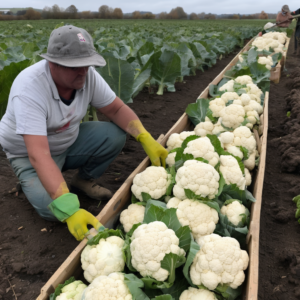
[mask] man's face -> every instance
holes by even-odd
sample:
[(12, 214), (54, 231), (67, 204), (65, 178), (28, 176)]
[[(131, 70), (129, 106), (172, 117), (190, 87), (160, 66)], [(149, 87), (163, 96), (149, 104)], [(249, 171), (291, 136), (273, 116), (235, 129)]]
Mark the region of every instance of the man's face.
[(61, 88), (66, 90), (70, 89), (71, 90), (76, 90), (81, 89), (84, 85), (85, 83), (88, 70), (89, 67), (79, 67), (75, 68), (67, 67), (62, 66), (55, 63), (49, 62), (52, 77), (58, 89)]

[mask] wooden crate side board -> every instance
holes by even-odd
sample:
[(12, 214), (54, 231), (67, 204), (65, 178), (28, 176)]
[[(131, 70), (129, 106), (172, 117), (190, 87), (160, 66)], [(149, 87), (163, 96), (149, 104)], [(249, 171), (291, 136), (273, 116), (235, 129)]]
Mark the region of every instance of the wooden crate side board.
[(268, 123), (268, 112), (269, 94), (267, 91), (264, 104), (264, 125), (261, 146), (260, 161), (258, 171), (256, 176), (253, 190), (253, 194), (256, 199), (256, 203), (252, 204), (251, 211), (251, 217), (249, 233), (247, 238), (248, 242), (248, 249), (250, 260), (248, 271), (247, 281), (246, 288), (246, 296), (245, 300), (258, 300), (259, 274), (259, 246), (260, 224), (260, 218), (262, 198), (263, 187), (265, 170), (266, 161), (267, 145)]
[[(131, 174), (122, 185), (98, 215), (97, 218), (102, 224), (106, 225), (111, 219), (115, 219), (128, 203), (131, 196), (130, 190), (134, 176), (144, 170), (150, 163), (148, 156), (141, 163)], [(41, 290), (41, 293), (37, 299), (38, 300), (48, 300), (49, 295), (53, 292), (57, 285), (64, 282), (74, 274), (74, 272), (78, 272), (78, 269), (81, 268), (80, 263), (80, 256), (82, 251), (86, 244), (86, 240), (83, 240), (75, 249), (58, 269), (51, 277)], [(169, 137), (172, 133), (178, 133), (183, 131), (192, 129), (192, 124), (185, 112), (173, 126), (164, 137), (160, 135), (159, 141), (164, 147)], [(210, 84), (216, 84), (220, 82), (225, 72), (231, 68), (237, 61), (239, 56), (246, 48), (249, 49), (253, 39), (251, 39), (246, 45), (232, 60), (223, 70)], [(198, 98), (208, 98), (209, 86), (207, 86)]]

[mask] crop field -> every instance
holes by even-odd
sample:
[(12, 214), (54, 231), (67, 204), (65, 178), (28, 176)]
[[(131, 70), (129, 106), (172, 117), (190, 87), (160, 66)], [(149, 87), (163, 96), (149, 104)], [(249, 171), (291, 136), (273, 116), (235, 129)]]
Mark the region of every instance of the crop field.
[[(298, 286), (298, 244), (295, 240), (299, 234), (299, 225), (294, 217), (295, 205), (291, 199), (300, 194), (299, 183), (300, 155), (297, 148), (298, 134), (298, 105), (300, 69), (296, 65), (300, 59), (292, 54), (292, 38), (284, 73), (279, 84), (270, 83), (271, 69), (282, 61), (284, 45), (275, 44), (262, 50), (257, 46), (243, 53), (218, 84), (210, 86), (207, 97), (196, 101), (199, 95), (230, 62), (249, 40), (260, 32), (267, 20), (174, 21), (108, 20), (68, 20), (68, 24), (84, 28), (92, 35), (96, 49), (107, 60), (107, 65), (97, 70), (120, 98), (134, 110), (148, 131), (156, 138), (168, 131), (186, 111), (191, 121), (191, 133), (174, 146), (167, 142), (169, 156), (167, 172), (172, 180), (166, 186), (166, 191), (159, 196), (150, 195), (151, 191), (133, 194), (131, 200), (133, 204), (146, 207), (141, 219), (146, 225), (156, 220), (166, 224), (170, 231), (174, 231), (179, 240), (179, 245), (186, 253), (168, 253), (162, 261), (162, 269), (167, 269), (171, 275), (164, 279), (159, 279), (152, 273), (146, 277), (131, 260), (134, 255), (131, 245), (135, 232), (141, 228), (137, 225), (130, 231), (121, 220), (117, 232), (106, 230), (108, 235), (126, 236), (124, 250), (126, 257), (125, 271), (137, 277), (125, 277), (130, 291), (137, 299), (178, 300), (181, 292), (191, 286), (215, 292), (215, 299), (241, 300), (245, 285), (241, 285), (246, 263), (245, 252), (239, 252), (244, 262), (239, 274), (222, 281), (221, 277), (212, 284), (204, 279), (199, 283), (189, 270), (194, 268), (199, 246), (196, 241), (205, 247), (202, 236), (192, 223), (186, 223), (175, 209), (183, 211), (180, 202), (189, 201), (202, 205), (219, 217), (209, 234), (213, 232), (223, 237), (231, 237), (235, 239), (237, 251), (246, 250), (246, 236), (248, 232), (251, 206), (255, 200), (252, 195), (256, 169), (259, 164), (258, 146), (253, 133), (262, 132), (262, 114), (266, 92), (270, 92), (269, 101), (269, 131), (265, 182), (262, 206), (260, 253), (260, 275), (258, 299), (296, 299), (300, 294)], [(78, 244), (70, 234), (65, 224), (45, 221), (39, 217), (20, 189), (16, 188), (18, 182), (3, 151), (0, 151), (0, 300), (29, 300), (38, 298), (40, 290)], [(45, 21), (20, 21), (0, 23), (1, 40), (0, 45), (0, 121), (5, 111), (10, 88), (15, 77), (25, 68), (41, 60), (39, 54), (46, 52), (49, 35), (54, 28), (63, 25), (63, 20)], [(97, 182), (115, 192), (145, 157), (144, 149), (129, 135), (122, 152)], [(218, 187), (208, 193), (193, 190), (193, 185), (179, 187), (178, 170), (189, 166), (185, 163), (192, 160), (214, 174)], [(97, 216), (107, 203), (92, 200), (79, 193), (81, 207)], [(212, 163), (211, 156), (188, 151), (189, 144), (200, 139), (211, 146), (216, 161)], [(244, 210), (236, 224), (224, 212), (225, 207), (235, 202), (231, 199), (238, 199)], [(253, 145), (243, 142), (225, 142), (225, 132), (238, 136), (239, 127), (246, 130)], [(232, 176), (226, 161), (228, 157), (235, 162), (237, 177)], [(62, 173), (68, 184), (77, 170)], [(91, 276), (81, 272), (80, 279), (87, 284), (91, 281)], [(99, 242), (95, 238), (89, 242), (92, 247)], [(97, 113), (98, 120), (107, 121), (105, 117)], [(268, 62), (260, 57), (272, 55)], [(173, 298), (164, 298), (161, 294), (171, 294)], [(171, 203), (158, 202), (163, 199)], [(211, 268), (212, 273), (219, 270)], [(144, 287), (142, 292), (137, 287)]]

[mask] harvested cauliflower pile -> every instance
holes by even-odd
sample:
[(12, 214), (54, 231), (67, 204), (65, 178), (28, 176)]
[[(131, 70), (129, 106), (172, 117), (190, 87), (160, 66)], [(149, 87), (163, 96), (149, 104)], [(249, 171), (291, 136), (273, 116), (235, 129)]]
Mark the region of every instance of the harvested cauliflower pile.
[(238, 201), (237, 200), (227, 205), (224, 205), (221, 209), (221, 214), (226, 215), (231, 223), (236, 226), (241, 222), (243, 218), (242, 214), (246, 214), (247, 210), (247, 208), (242, 204)]
[(195, 132), (193, 131), (184, 131), (180, 133), (181, 134), (175, 133), (171, 134), (166, 144), (167, 146), (167, 150), (170, 151), (176, 148), (181, 147), (182, 143), (187, 137), (191, 135), (195, 135)]
[[(176, 214), (177, 214), (178, 219), (182, 226), (189, 226), (195, 239), (199, 238), (206, 235), (213, 233), (219, 220), (218, 214), (216, 210), (196, 200), (186, 199), (178, 203)], [(167, 205), (168, 207), (171, 205)]]
[(239, 243), (236, 239), (229, 237), (222, 237), (216, 234), (211, 234), (198, 239), (197, 242), (200, 246), (200, 249), (194, 259), (190, 269), (190, 274), (193, 284), (198, 285), (202, 284), (210, 290), (214, 290), (219, 284), (226, 284), (235, 289), (241, 285), (245, 279), (245, 275), (243, 271), (247, 269), (249, 261), (249, 257), (246, 251), (240, 249)]
[(121, 273), (111, 273), (110, 275), (97, 277), (87, 288), (85, 291), (84, 298), (81, 300), (114, 300), (118, 299), (127, 300), (132, 300), (132, 295), (124, 281), (124, 275)]
[(61, 294), (55, 298), (57, 299), (55, 300), (81, 300), (82, 295), (85, 288), (87, 287), (82, 281), (78, 280), (79, 281), (75, 281), (65, 286), (61, 289)]
[(141, 205), (135, 204), (130, 204), (127, 209), (123, 210), (121, 213), (120, 217), (120, 221), (123, 226), (126, 233), (130, 231), (133, 225), (136, 224), (143, 222), (145, 210), (145, 207)]
[(169, 277), (169, 272), (161, 267), (161, 262), (167, 253), (173, 253), (181, 256), (185, 256), (185, 251), (179, 247), (179, 240), (174, 231), (168, 228), (163, 222), (156, 221), (148, 224), (142, 224), (135, 230), (132, 236), (132, 240), (130, 245), (130, 249), (132, 257), (132, 266), (144, 277), (149, 276), (159, 281), (164, 281)]
[(273, 38), (269, 36), (263, 35), (262, 37), (258, 37), (253, 41), (252, 46), (256, 46), (258, 51), (262, 51), (265, 50), (269, 51), (270, 49), (270, 48), (274, 50), (274, 52), (278, 53), (279, 52), (283, 53), (283, 49), (284, 47), (283, 43), (285, 43), (285, 38), (280, 38), (280, 40), (274, 39)]
[(141, 192), (148, 193), (154, 199), (158, 199), (165, 195), (168, 188), (171, 182), (171, 177), (163, 167), (151, 166), (135, 176), (133, 180), (133, 185), (131, 186), (131, 190), (135, 197), (141, 201), (143, 201)]
[(125, 262), (123, 256), (122, 248), (125, 241), (119, 237), (115, 236), (111, 236), (100, 240), (98, 245), (87, 245), (82, 252), (81, 257), (82, 268), (84, 271), (84, 276), (87, 281), (91, 283), (94, 279), (102, 275), (108, 275), (114, 272), (119, 272), (124, 270)]
[(220, 158), (221, 165), (220, 166), (220, 171), (222, 174), (225, 180), (226, 184), (236, 184), (240, 190), (244, 190), (245, 189), (246, 181), (245, 177), (244, 177), (237, 160), (232, 156), (230, 155), (221, 155)]
[(179, 300), (217, 300), (217, 299), (214, 293), (210, 291), (203, 289), (198, 289), (191, 287), (189, 287), (188, 290), (183, 291), (181, 295), (180, 296)]
[(199, 138), (189, 142), (184, 150), (184, 154), (191, 154), (196, 158), (203, 158), (207, 160), (208, 161), (210, 165), (215, 166), (219, 161), (219, 156), (217, 152), (216, 153), (214, 147), (212, 144), (209, 138), (205, 137), (200, 137), (202, 138)]
[(186, 199), (186, 197), (184, 189), (189, 189), (195, 193), (195, 194), (205, 198), (213, 199), (218, 192), (219, 185), (219, 181), (220, 177), (218, 172), (210, 165), (199, 161), (193, 160), (189, 160), (185, 162), (183, 166), (178, 169), (175, 179), (176, 183), (173, 189), (174, 196), (182, 200)]

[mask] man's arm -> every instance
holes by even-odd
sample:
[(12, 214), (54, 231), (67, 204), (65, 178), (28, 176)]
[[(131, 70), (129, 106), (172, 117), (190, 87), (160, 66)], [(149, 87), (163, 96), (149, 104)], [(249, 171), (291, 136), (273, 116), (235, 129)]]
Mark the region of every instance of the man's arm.
[(62, 195), (69, 192), (67, 185), (63, 177), (61, 172), (52, 158), (49, 147), (47, 136), (27, 135), (23, 135), (24, 140), (27, 150), (29, 159), (33, 167), (36, 171), (39, 178), (42, 184), (52, 199), (56, 199)]

